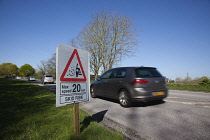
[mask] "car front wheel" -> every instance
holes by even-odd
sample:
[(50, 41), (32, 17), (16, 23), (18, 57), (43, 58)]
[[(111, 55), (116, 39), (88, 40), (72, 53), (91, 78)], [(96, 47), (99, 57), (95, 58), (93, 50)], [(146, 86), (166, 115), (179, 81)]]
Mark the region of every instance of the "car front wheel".
[(131, 101), (129, 97), (128, 92), (125, 90), (121, 90), (119, 96), (119, 101), (121, 106), (123, 107), (127, 107), (131, 106)]

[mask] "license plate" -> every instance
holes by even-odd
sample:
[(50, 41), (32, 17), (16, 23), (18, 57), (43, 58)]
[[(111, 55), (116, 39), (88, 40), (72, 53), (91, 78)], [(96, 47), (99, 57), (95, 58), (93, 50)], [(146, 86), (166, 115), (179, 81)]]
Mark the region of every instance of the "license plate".
[(48, 82), (53, 82), (50, 80), (48, 80)]
[(154, 96), (165, 95), (165, 93), (161, 91), (159, 92), (153, 92), (153, 94)]

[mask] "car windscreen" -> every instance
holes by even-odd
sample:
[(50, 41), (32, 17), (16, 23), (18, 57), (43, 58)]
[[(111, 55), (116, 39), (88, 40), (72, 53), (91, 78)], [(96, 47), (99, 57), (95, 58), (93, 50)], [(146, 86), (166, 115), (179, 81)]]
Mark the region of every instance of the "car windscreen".
[(46, 75), (46, 77), (54, 77), (51, 75)]
[(144, 68), (146, 69), (142, 68), (139, 68), (135, 70), (136, 76), (137, 78), (148, 77), (162, 77), (162, 75), (154, 68)]

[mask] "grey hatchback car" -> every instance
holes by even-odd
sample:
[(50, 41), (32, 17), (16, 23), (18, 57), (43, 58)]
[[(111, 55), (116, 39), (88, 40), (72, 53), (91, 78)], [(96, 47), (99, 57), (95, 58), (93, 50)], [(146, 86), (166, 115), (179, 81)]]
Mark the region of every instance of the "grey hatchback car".
[(155, 100), (159, 100), (160, 101), (168, 96), (168, 88), (166, 87), (165, 78), (158, 72), (156, 68), (152, 67), (122, 67), (118, 68), (114, 68), (109, 70), (96, 79), (97, 80), (92, 83), (90, 87), (90, 91), (92, 98), (94, 98), (98, 96), (102, 97), (106, 97), (119, 100), (120, 105), (124, 107), (128, 107), (132, 105), (132, 102), (146, 102)]

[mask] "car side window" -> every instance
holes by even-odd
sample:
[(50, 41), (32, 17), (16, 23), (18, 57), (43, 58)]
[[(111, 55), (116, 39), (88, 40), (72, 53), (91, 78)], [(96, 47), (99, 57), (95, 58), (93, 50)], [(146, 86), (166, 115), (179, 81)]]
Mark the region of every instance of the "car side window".
[(112, 72), (112, 70), (110, 70), (108, 71), (101, 76), (100, 78), (103, 79), (109, 79)]
[(115, 69), (112, 74), (111, 77), (112, 78), (125, 78), (126, 76), (126, 69)]

